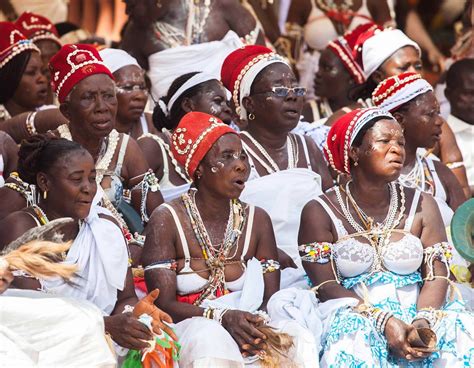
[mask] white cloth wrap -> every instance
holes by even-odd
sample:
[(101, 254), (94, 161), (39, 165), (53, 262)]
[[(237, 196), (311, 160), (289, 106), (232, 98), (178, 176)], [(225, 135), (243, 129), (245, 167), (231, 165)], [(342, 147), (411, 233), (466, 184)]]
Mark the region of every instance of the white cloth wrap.
[(61, 296), (66, 296), (81, 300), (88, 300), (97, 306), (104, 314), (109, 315), (114, 309), (117, 299), (117, 292), (124, 289), (128, 265), (128, 255), (126, 243), (119, 227), (108, 219), (100, 218), (99, 214), (111, 215), (109, 211), (99, 206), (93, 205), (90, 212), (68, 252), (64, 263), (78, 265), (77, 277), (73, 280), (76, 285), (69, 285), (59, 278), (44, 280), (40, 280), (43, 291)]
[(288, 66), (288, 65), (280, 56), (276, 55), (262, 60), (250, 67), (248, 71), (245, 74), (241, 81), (239, 89), (240, 118), (247, 120), (247, 112), (243, 105), (243, 98), (250, 95), (252, 85), (255, 79), (260, 72), (267, 67), (273, 64), (278, 63), (282, 63)]
[(142, 69), (136, 59), (124, 50), (118, 49), (107, 48), (100, 51), (98, 51), (106, 67), (113, 73), (126, 66), (134, 65)]
[(417, 79), (396, 92), (382, 102), (378, 107), (387, 111), (391, 111), (410, 101), (420, 95), (433, 90), (433, 88), (426, 80), (422, 79)]
[(195, 75), (185, 82), (173, 95), (170, 99), (167, 105), (167, 111), (163, 111), (168, 116), (174, 104), (178, 98), (188, 90), (202, 83), (213, 80), (220, 80), (220, 78), (215, 75), (209, 74), (204, 72), (200, 72)]
[[(179, 362), (180, 367), (240, 367), (259, 366), (258, 360), (245, 359), (241, 356), (238, 345), (229, 333), (219, 324), (215, 321), (206, 319), (202, 317), (194, 317), (173, 325), (182, 345), (181, 358)], [(255, 257), (247, 262), (244, 284), (242, 291), (236, 291), (213, 300), (205, 300), (200, 307), (213, 306), (211, 307), (236, 309), (253, 313), (258, 310), (263, 301), (264, 289), (264, 283), (261, 263)], [(313, 336), (308, 330), (288, 318), (271, 321), (270, 325), (279, 331), (287, 333), (294, 337), (294, 346), (289, 353), (291, 357), (298, 367), (318, 367), (317, 351)]]
[(152, 94), (155, 100), (167, 94), (169, 87), (176, 78), (184, 74), (192, 72), (203, 71), (215, 76), (219, 80), (222, 65), (227, 55), (236, 49), (242, 47), (243, 43), (235, 32), (229, 31), (221, 41), (215, 41), (187, 46), (181, 46), (164, 50), (150, 55), (148, 59), (149, 65), (149, 70), (148, 74), (152, 84)]
[(406, 46), (411, 46), (415, 48), (421, 57), (421, 50), (417, 43), (412, 40), (401, 31), (397, 29), (386, 29), (386, 30), (378, 32), (372, 37), (366, 40), (363, 44), (362, 57), (363, 67), (366, 78), (367, 78), (376, 70), (393, 54), (398, 50)]
[(101, 311), (91, 303), (74, 299), (54, 296), (31, 290), (10, 289), (0, 296), (0, 366), (13, 368), (34, 367), (116, 367), (116, 360), (105, 338), (104, 323)]
[(294, 168), (274, 173), (248, 181), (240, 197), (242, 201), (263, 208), (269, 215), (271, 219), (275, 235), (277, 246), (291, 256), (297, 265), (301, 267), (301, 262), (298, 249), (298, 234), (302, 209), (311, 200), (316, 198), (322, 194), (321, 185), (321, 178), (318, 174), (311, 170), (306, 168)]

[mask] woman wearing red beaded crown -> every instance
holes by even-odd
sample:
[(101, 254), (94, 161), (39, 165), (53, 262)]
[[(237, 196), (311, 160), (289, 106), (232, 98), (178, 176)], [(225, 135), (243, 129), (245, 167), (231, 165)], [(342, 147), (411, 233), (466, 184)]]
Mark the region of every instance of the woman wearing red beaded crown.
[(454, 367), (472, 365), (473, 340), (470, 332), (474, 326), (474, 316), (465, 310), (462, 301), (446, 297), (449, 282), (449, 264), (452, 247), (447, 243), (440, 214), (432, 197), (418, 190), (405, 188), (397, 182), (405, 157), (405, 140), (401, 126), (390, 113), (374, 108), (353, 110), (339, 119), (331, 128), (325, 149), (326, 156), (334, 170), (349, 175), (351, 180), (308, 203), (303, 210), (299, 235), (299, 248), (304, 267), (320, 300), (319, 312), (330, 317), (324, 324), (321, 367), (359, 366), (370, 367)]
[(373, 103), (377, 106), (391, 112), (403, 127), (406, 143), (406, 157), (404, 167), (401, 172), (399, 179), (405, 186), (415, 188), (433, 195), (438, 204), (445, 226), (450, 224), (454, 210), (466, 200), (460, 184), (448, 167), (441, 162), (419, 152), (418, 148), (432, 149), (440, 139), (444, 120), (439, 116), (440, 108), (431, 85), (418, 74), (411, 72), (406, 72), (383, 80), (374, 91), (372, 95)]
[[(327, 166), (320, 151), (310, 138), (291, 133), (298, 123), (303, 105), (305, 89), (297, 85), (296, 77), (287, 63), (280, 57), (264, 46), (247, 46), (236, 50), (227, 56), (222, 67), (221, 79), (225, 87), (231, 91), (234, 106), (241, 119), (248, 122), (247, 128), (241, 135), (244, 149), (248, 155), (251, 168), (249, 180), (242, 194), (241, 199), (265, 209), (271, 217), (279, 250), (279, 255), (283, 268), (289, 268), (284, 273), (293, 273), (289, 267), (296, 267), (294, 262), (299, 263), (297, 247), (297, 231), (302, 207), (310, 200), (332, 185)], [(282, 285), (286, 285), (286, 275)]]
[[(114, 128), (117, 110), (116, 88), (113, 76), (110, 71), (104, 64), (97, 50), (93, 46), (77, 44), (78, 45), (65, 45), (53, 58), (50, 63), (50, 68), (54, 90), (59, 100), (61, 112), (70, 122), (59, 127), (54, 133), (60, 137), (78, 142), (88, 150), (96, 162), (97, 182), (105, 193), (97, 199), (116, 216), (122, 227), (127, 228), (127, 224), (117, 212), (123, 201), (129, 201), (140, 215), (142, 222), (146, 223), (153, 210), (163, 201), (155, 174), (151, 172), (144, 156), (134, 139), (125, 134), (117, 132)], [(130, 191), (129, 198), (125, 197), (124, 189)]]
[[(147, 232), (147, 237), (142, 257), (146, 282), (149, 289), (160, 287), (161, 293), (158, 304), (177, 321), (176, 330), (183, 348), (181, 354), (180, 366), (241, 367), (245, 363), (242, 358), (257, 354), (264, 359), (265, 345), (272, 344), (259, 328), (264, 322), (264, 314), (257, 310), (265, 310), (269, 298), (278, 290), (280, 271), (271, 223), (267, 214), (261, 209), (242, 202), (238, 199), (249, 174), (247, 157), (238, 134), (217, 118), (201, 112), (190, 112), (183, 117), (173, 133), (171, 149), (178, 162), (183, 166), (188, 177), (193, 180), (195, 187), (181, 197), (161, 206), (152, 215)], [(275, 325), (294, 336), (295, 351), (291, 350), (291, 356), (301, 367), (314, 366), (315, 345), (309, 332), (288, 321), (282, 321)]]

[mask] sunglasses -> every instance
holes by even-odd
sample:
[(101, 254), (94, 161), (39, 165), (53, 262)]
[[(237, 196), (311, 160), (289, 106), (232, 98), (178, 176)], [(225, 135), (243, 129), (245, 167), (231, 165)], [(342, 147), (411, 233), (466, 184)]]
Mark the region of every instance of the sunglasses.
[(253, 94), (260, 94), (273, 93), (275, 96), (280, 97), (287, 97), (291, 91), (297, 97), (302, 97), (306, 95), (306, 88), (302, 87), (290, 87), (292, 88), (286, 87), (272, 87), (271, 91), (259, 92)]

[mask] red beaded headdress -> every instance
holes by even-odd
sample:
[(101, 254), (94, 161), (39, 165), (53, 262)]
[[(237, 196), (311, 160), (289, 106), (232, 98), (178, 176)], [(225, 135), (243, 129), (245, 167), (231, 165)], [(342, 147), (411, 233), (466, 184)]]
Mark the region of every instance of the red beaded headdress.
[(49, 66), (51, 74), (51, 81), (54, 91), (58, 97), (60, 103), (62, 103), (73, 87), (83, 79), (94, 74), (107, 74), (111, 79), (115, 79), (109, 69), (105, 66), (96, 48), (90, 45), (80, 44), (71, 45), (69, 44), (63, 46), (60, 50), (50, 61)]
[(416, 97), (429, 91), (433, 91), (433, 87), (417, 73), (410, 72), (406, 72), (398, 75), (387, 78), (380, 83), (372, 93), (372, 101), (377, 106), (388, 111), (393, 111)]
[(251, 85), (258, 72), (270, 64), (278, 62), (287, 64), (282, 57), (266, 47), (257, 45), (249, 45), (238, 49), (229, 54), (224, 61), (221, 70), (221, 80), (224, 85), (232, 94), (232, 98), (237, 112), (243, 119), (247, 118), (245, 109), (241, 106), (241, 102), (245, 94), (249, 93)]
[(350, 174), (350, 164), (349, 151), (355, 138), (362, 128), (376, 118), (381, 117), (389, 119), (394, 119), (391, 114), (378, 108), (366, 108), (364, 109), (355, 109), (339, 118), (330, 129), (326, 143), (324, 147), (324, 153), (332, 168), (339, 173), (343, 173)]
[(17, 55), (23, 52), (28, 51), (35, 51), (40, 52), (38, 48), (34, 45), (32, 41), (27, 39), (16, 27), (13, 23), (9, 22), (0, 22), (0, 69), (4, 67), (9, 61)]
[(213, 145), (222, 135), (230, 133), (234, 134), (238, 134), (237, 132), (225, 124), (219, 119), (211, 115), (200, 112), (189, 112), (181, 119), (171, 138), (171, 148), (173, 155), (180, 164), (183, 165), (186, 173), (190, 179), (194, 179), (194, 174), (199, 164)]
[(356, 82), (356, 83), (360, 84), (364, 83), (366, 79), (363, 71), (361, 67), (354, 58), (353, 51), (357, 41), (360, 35), (366, 32), (380, 28), (379, 26), (371, 22), (360, 25), (353, 30), (338, 38), (332, 41), (328, 44), (328, 48), (336, 54), (341, 60), (345, 67)]
[(17, 20), (15, 23), (16, 27), (28, 38), (34, 42), (45, 39), (53, 41), (61, 47), (61, 43), (59, 39), (59, 35), (54, 25), (46, 18), (40, 15), (29, 12), (24, 12)]

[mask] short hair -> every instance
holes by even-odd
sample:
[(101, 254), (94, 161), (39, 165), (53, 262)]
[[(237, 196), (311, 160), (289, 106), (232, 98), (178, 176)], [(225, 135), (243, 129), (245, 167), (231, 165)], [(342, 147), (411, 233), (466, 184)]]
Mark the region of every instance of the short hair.
[(451, 88), (455, 89), (457, 85), (462, 85), (463, 76), (467, 73), (474, 73), (474, 59), (465, 58), (458, 61), (451, 65), (447, 72), (446, 79), (446, 84), (447, 88)]

